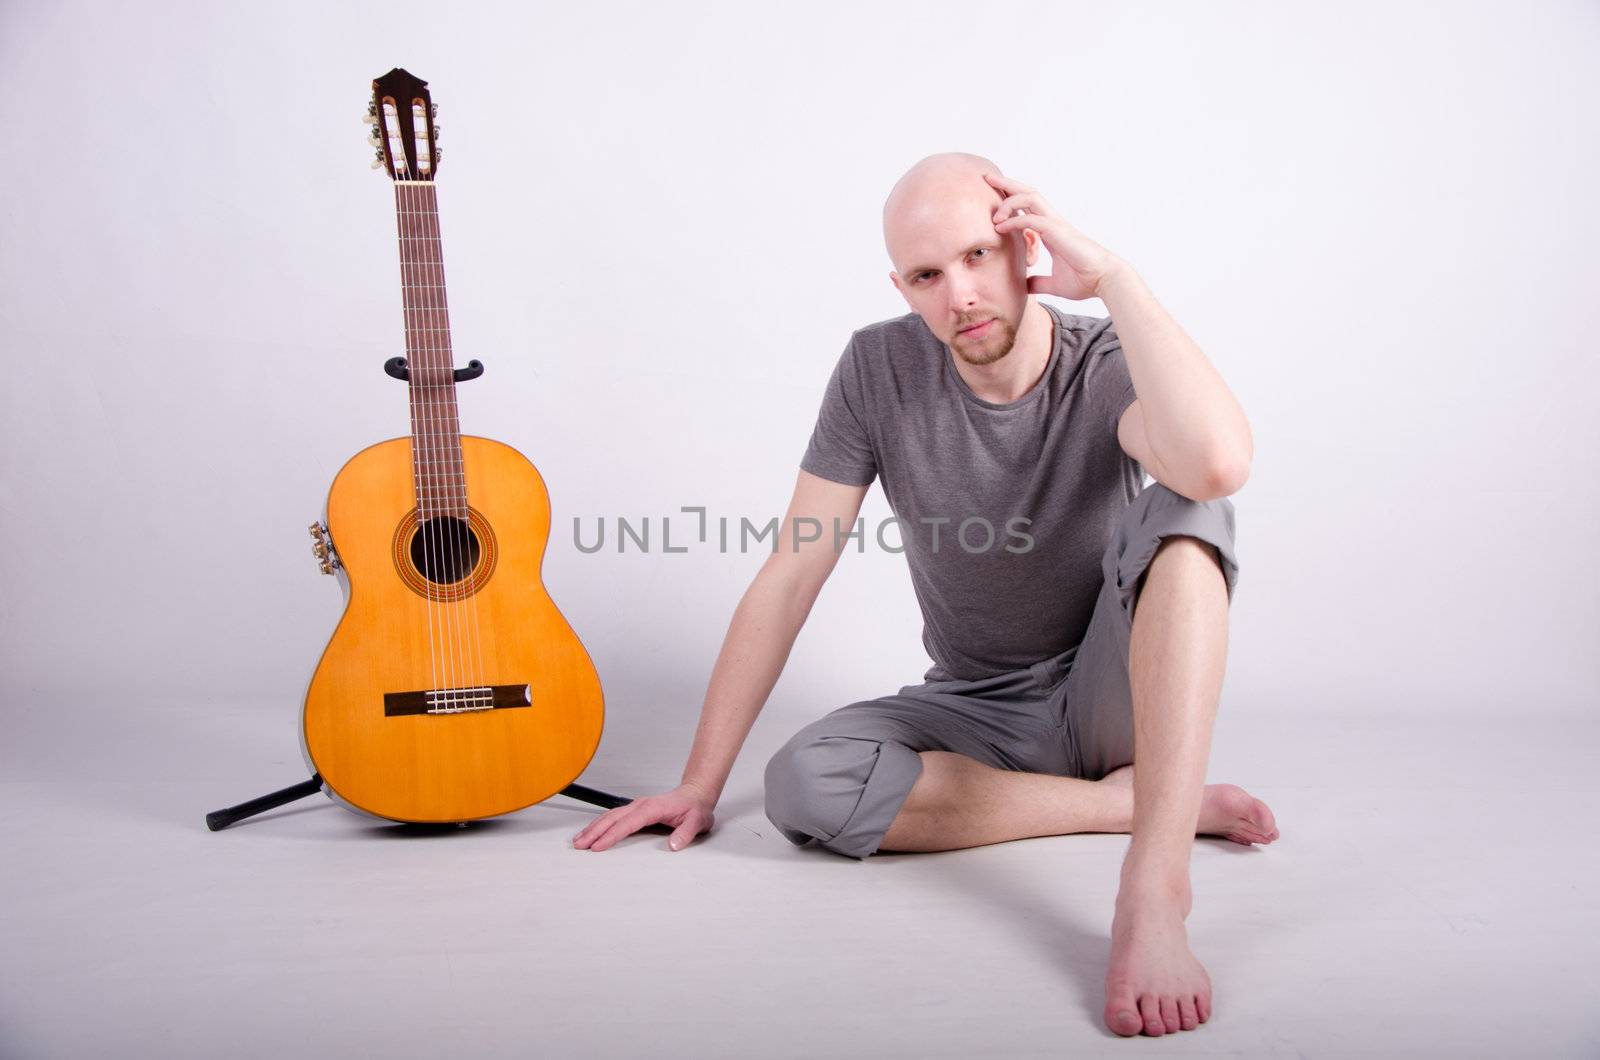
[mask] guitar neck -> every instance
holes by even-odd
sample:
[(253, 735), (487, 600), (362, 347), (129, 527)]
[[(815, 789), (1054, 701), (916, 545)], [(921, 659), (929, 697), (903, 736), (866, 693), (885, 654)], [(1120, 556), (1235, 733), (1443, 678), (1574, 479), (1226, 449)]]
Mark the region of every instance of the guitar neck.
[(426, 518), (447, 515), (465, 519), (467, 513), (466, 486), (462, 460), (458, 412), (435, 184), (430, 180), (396, 180), (395, 188), (409, 382), (413, 453), (418, 507)]

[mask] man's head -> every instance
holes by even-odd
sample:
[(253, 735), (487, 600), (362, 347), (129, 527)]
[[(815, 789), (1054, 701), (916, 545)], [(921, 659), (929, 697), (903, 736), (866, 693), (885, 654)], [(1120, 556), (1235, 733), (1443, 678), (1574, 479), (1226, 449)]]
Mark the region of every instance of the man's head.
[(894, 185), (883, 207), (885, 244), (894, 267), (890, 280), (936, 336), (968, 364), (990, 364), (1005, 356), (1013, 346), (1028, 300), (1026, 269), (1036, 260), (1040, 238), (1032, 229), (1019, 229), (1003, 236), (994, 230), (994, 213), (1003, 196), (982, 178), (985, 172), (1001, 173), (993, 162), (972, 154), (948, 153), (929, 156), (918, 162)]

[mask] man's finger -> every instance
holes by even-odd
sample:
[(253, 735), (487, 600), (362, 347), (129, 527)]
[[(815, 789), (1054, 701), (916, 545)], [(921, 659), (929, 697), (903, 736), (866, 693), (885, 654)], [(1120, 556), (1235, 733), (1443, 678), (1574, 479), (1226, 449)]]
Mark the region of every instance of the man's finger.
[(596, 832), (591, 838), (588, 844), (589, 850), (597, 850), (604, 849), (627, 834), (631, 829), (622, 830), (621, 834), (616, 834), (626, 818), (626, 814), (620, 814)]
[(996, 221), (1011, 217), (1017, 210), (1033, 207), (1032, 196), (1024, 194), (1015, 194), (1007, 197), (997, 206), (995, 216)]
[(692, 842), (699, 830), (697, 816), (691, 813), (679, 827), (673, 832), (668, 841), (669, 848), (675, 851), (686, 846)]
[(631, 802), (607, 810), (594, 820), (590, 822), (573, 837), (573, 844), (576, 846), (590, 842), (613, 821), (635, 803)]
[(985, 172), (983, 176), (994, 186), (1008, 193), (1033, 191), (1031, 187), (1017, 180), (994, 173)]
[(653, 814), (648, 811), (621, 814), (604, 832), (596, 837), (589, 849), (596, 850), (606, 849), (644, 826), (660, 819), (660, 813)]
[(576, 846), (581, 839), (582, 846), (590, 846), (632, 809), (637, 808), (639, 802), (636, 800), (608, 810), (584, 828), (574, 840)]
[(573, 845), (579, 845), (584, 842), (586, 837), (599, 828), (615, 811), (607, 810), (598, 817), (587, 824), (577, 833), (573, 837)]
[(1043, 235), (1048, 222), (1043, 215), (1034, 213), (1016, 214), (994, 224), (996, 232), (1003, 234), (1019, 228), (1031, 228)]

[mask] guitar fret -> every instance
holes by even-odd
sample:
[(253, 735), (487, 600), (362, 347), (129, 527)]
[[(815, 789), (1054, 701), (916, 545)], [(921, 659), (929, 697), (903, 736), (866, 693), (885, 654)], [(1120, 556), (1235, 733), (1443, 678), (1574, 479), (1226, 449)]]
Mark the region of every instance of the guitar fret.
[(420, 507), (437, 508), (465, 511), (465, 472), (455, 392), (454, 372), (435, 191), (428, 182), (403, 195), (396, 190), (397, 227), (401, 262), (401, 285), (410, 380), (413, 453), (416, 459), (415, 485)]

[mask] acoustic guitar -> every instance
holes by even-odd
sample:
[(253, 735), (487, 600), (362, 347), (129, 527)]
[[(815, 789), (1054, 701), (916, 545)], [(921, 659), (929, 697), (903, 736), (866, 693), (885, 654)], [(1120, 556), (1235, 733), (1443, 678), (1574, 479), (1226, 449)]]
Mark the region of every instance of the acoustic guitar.
[(541, 474), (523, 454), (501, 442), (460, 433), (456, 384), (482, 374), (480, 362), (453, 368), (435, 181), (440, 158), (434, 108), (426, 83), (398, 68), (375, 80), (368, 116), (378, 160), (394, 183), (406, 352), (384, 368), (408, 384), (411, 435), (374, 444), (351, 457), (331, 483), (324, 520), (310, 527), (322, 571), (340, 576), (346, 607), (310, 681), (303, 710), (302, 739), (307, 762), (333, 798), (355, 811), (404, 822), (458, 822), (508, 814), (560, 792), (582, 773), (599, 745), (604, 715), (602, 686), (588, 653), (541, 583), (541, 567), (550, 529), (550, 501)]

